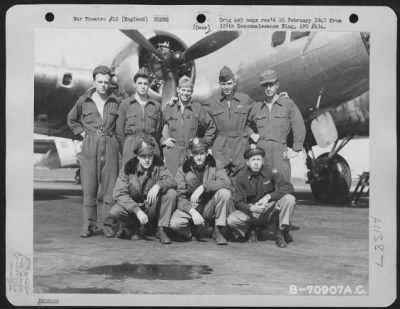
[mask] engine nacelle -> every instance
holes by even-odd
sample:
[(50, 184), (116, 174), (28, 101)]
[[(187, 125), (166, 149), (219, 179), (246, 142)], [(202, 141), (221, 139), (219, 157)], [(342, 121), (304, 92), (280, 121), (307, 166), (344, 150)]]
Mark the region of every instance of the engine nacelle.
[(329, 108), (324, 110), (317, 110), (318, 116), (314, 117), (311, 123), (311, 130), (313, 133), (313, 141), (309, 135), (308, 137), (308, 141), (310, 145), (318, 144), (319, 147), (325, 148), (337, 140), (347, 136), (369, 136), (369, 90), (358, 97), (353, 99), (338, 106)]

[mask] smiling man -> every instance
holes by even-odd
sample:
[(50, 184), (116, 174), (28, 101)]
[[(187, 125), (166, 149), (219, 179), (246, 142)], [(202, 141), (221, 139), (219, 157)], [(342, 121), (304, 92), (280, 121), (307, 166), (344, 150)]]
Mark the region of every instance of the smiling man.
[(189, 156), (188, 151), (189, 145), (189, 141), (196, 136), (204, 137), (204, 139), (210, 147), (215, 139), (216, 129), (214, 122), (208, 112), (198, 103), (192, 101), (193, 83), (189, 77), (184, 76), (179, 79), (177, 90), (178, 99), (165, 107), (163, 113), (164, 123), (163, 136), (161, 140), (165, 161), (167, 166), (174, 176), (178, 168)]
[(283, 248), (287, 246), (287, 243), (293, 240), (289, 232), (291, 219), (295, 208), (295, 197), (291, 194), (294, 190), (292, 184), (284, 180), (282, 175), (275, 169), (271, 169), (264, 164), (265, 151), (253, 143), (247, 150), (244, 155), (247, 166), (240, 171), (236, 179), (234, 196), (235, 206), (237, 210), (231, 213), (227, 220), (229, 226), (237, 240), (244, 239), (249, 236), (251, 241), (257, 241), (259, 232), (272, 224), (276, 226), (277, 230), (276, 235), (276, 243), (278, 247)]

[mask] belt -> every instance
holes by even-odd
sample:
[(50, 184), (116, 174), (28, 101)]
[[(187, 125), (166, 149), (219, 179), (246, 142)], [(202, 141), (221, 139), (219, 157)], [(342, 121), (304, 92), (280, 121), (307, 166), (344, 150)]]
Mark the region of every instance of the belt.
[(90, 130), (86, 132), (86, 134), (91, 135), (107, 136), (111, 136), (115, 135), (115, 132), (109, 131), (111, 132), (105, 132), (99, 129), (95, 130)]
[(144, 129), (138, 129), (134, 130), (128, 133), (125, 134), (128, 135), (134, 135), (143, 134), (147, 134), (151, 135), (151, 133), (150, 133)]
[(238, 131), (227, 131), (225, 132), (218, 132), (217, 134), (221, 136), (230, 137), (246, 137), (248, 136), (246, 132)]

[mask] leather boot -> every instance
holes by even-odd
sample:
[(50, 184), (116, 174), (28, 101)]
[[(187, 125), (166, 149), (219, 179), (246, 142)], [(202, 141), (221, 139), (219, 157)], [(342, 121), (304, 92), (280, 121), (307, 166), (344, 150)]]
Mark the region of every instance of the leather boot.
[(214, 238), (215, 240), (217, 245), (227, 245), (227, 241), (223, 235), (220, 229), (222, 227), (218, 226), (215, 226), (214, 229)]
[(293, 241), (293, 238), (289, 232), (290, 228), (288, 225), (282, 232), (283, 234), (283, 236), (286, 242), (288, 243)]
[(80, 237), (83, 238), (91, 237), (93, 234), (93, 228), (89, 225), (84, 225), (82, 228), (81, 232), (80, 233)]
[(157, 233), (161, 243), (164, 244), (169, 244), (171, 243), (171, 239), (169, 238), (165, 229), (165, 227), (159, 227), (158, 229), (158, 233)]
[(115, 232), (112, 227), (111, 225), (106, 225), (106, 223), (103, 227), (103, 232), (105, 237), (107, 238), (111, 238), (115, 237)]
[(258, 238), (257, 231), (255, 230), (251, 230), (250, 233), (249, 238), (249, 242), (255, 243), (258, 242)]
[(286, 242), (284, 237), (283, 232), (282, 230), (278, 228), (276, 234), (276, 245), (280, 248), (286, 248), (287, 246), (287, 242)]

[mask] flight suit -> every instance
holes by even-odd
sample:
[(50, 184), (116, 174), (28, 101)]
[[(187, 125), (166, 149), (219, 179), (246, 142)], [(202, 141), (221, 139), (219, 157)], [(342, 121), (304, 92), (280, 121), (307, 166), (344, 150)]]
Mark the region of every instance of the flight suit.
[[(230, 200), (231, 196), (230, 187), (230, 181), (224, 169), (216, 166), (216, 161), (211, 155), (207, 155), (204, 173), (198, 173), (191, 157), (178, 169), (176, 176), (177, 186), (177, 208), (171, 217), (170, 226), (174, 231), (186, 236), (190, 235), (190, 224), (191, 220), (190, 209), (195, 208), (203, 217), (207, 221), (215, 219), (215, 226), (226, 226), (226, 219), (232, 209), (230, 207)], [(191, 195), (200, 185), (204, 185), (204, 192), (200, 198), (200, 202), (196, 205), (190, 202)]]
[(115, 183), (118, 176), (120, 144), (115, 133), (116, 122), (118, 117), (118, 109), (120, 101), (114, 94), (110, 94), (105, 103), (102, 118), (94, 102), (91, 97), (96, 89), (91, 89), (79, 98), (77, 102), (68, 114), (66, 122), (76, 136), (84, 131), (86, 134), (82, 144), (80, 157), (81, 169), (80, 168), (83, 193), (83, 208), (84, 226), (92, 228), (96, 225), (97, 219), (97, 195), (99, 186), (101, 183), (101, 195), (103, 198), (103, 203), (102, 216), (104, 224), (113, 224), (108, 215), (112, 202), (112, 194)]
[[(253, 173), (247, 166), (242, 168), (235, 180), (234, 201), (236, 210), (230, 214), (227, 220), (228, 226), (232, 229), (233, 233), (244, 238), (250, 227), (254, 228), (258, 226), (265, 227), (273, 223), (278, 223), (280, 227), (285, 226), (289, 226), (295, 207), (295, 197), (291, 194), (294, 190), (292, 184), (283, 179), (283, 175), (275, 169), (271, 169), (265, 165), (259, 173)], [(263, 213), (256, 217), (250, 210), (250, 204), (255, 204), (267, 194), (270, 194), (270, 199)], [(273, 221), (278, 218), (278, 222)]]
[[(142, 209), (148, 216), (150, 225), (156, 220), (159, 227), (168, 227), (171, 216), (176, 207), (176, 181), (158, 156), (154, 156), (153, 166), (147, 171), (143, 170), (138, 161), (137, 157), (130, 159), (120, 173), (114, 188), (113, 195), (115, 203), (110, 212), (111, 216), (118, 219), (124, 223), (129, 229), (133, 233), (135, 229), (139, 227), (140, 223), (136, 216), (139, 209)], [(156, 183), (160, 186), (159, 196), (151, 205), (146, 202), (148, 192)]]
[(162, 127), (162, 116), (161, 107), (159, 103), (150, 99), (144, 106), (142, 110), (141, 104), (137, 102), (134, 96), (132, 96), (126, 100), (123, 100), (119, 109), (119, 115), (116, 126), (116, 132), (123, 146), (122, 159), (122, 167), (126, 164), (127, 161), (133, 157), (133, 151), (138, 143), (142, 140), (145, 135), (149, 135), (156, 146), (155, 154), (159, 156), (161, 155), (160, 151), (159, 142), (161, 137)]
[(188, 157), (188, 149), (190, 140), (195, 137), (203, 137), (210, 147), (215, 139), (216, 129), (214, 122), (209, 114), (199, 103), (191, 102), (186, 105), (182, 114), (180, 102), (175, 102), (174, 104), (166, 106), (163, 112), (164, 123), (168, 128), (164, 128), (161, 143), (166, 139), (170, 137), (176, 139), (175, 148), (164, 147), (163, 152), (166, 164), (171, 173), (175, 175), (179, 166), (181, 166)]
[(293, 150), (298, 152), (302, 150), (306, 132), (303, 118), (296, 104), (289, 98), (285, 95), (280, 95), (276, 102), (272, 106), (271, 112), (265, 102), (255, 102), (250, 110), (248, 120), (249, 126), (257, 133), (261, 135), (257, 145), (264, 149), (266, 155), (265, 158), (267, 164), (272, 168), (276, 168), (283, 176), (286, 181), (290, 181), (291, 173), (290, 159), (283, 159), (283, 154), (287, 149), (287, 138), (291, 129), (293, 132)]
[(206, 103), (204, 105), (212, 116), (217, 128), (217, 135), (212, 148), (213, 157), (226, 169), (228, 176), (232, 177), (232, 176), (236, 175), (240, 168), (244, 163), (243, 154), (248, 145), (248, 137), (249, 131), (246, 124), (249, 110), (253, 101), (249, 96), (243, 93), (235, 93), (231, 100), (230, 107), (227, 101), (223, 96)]

